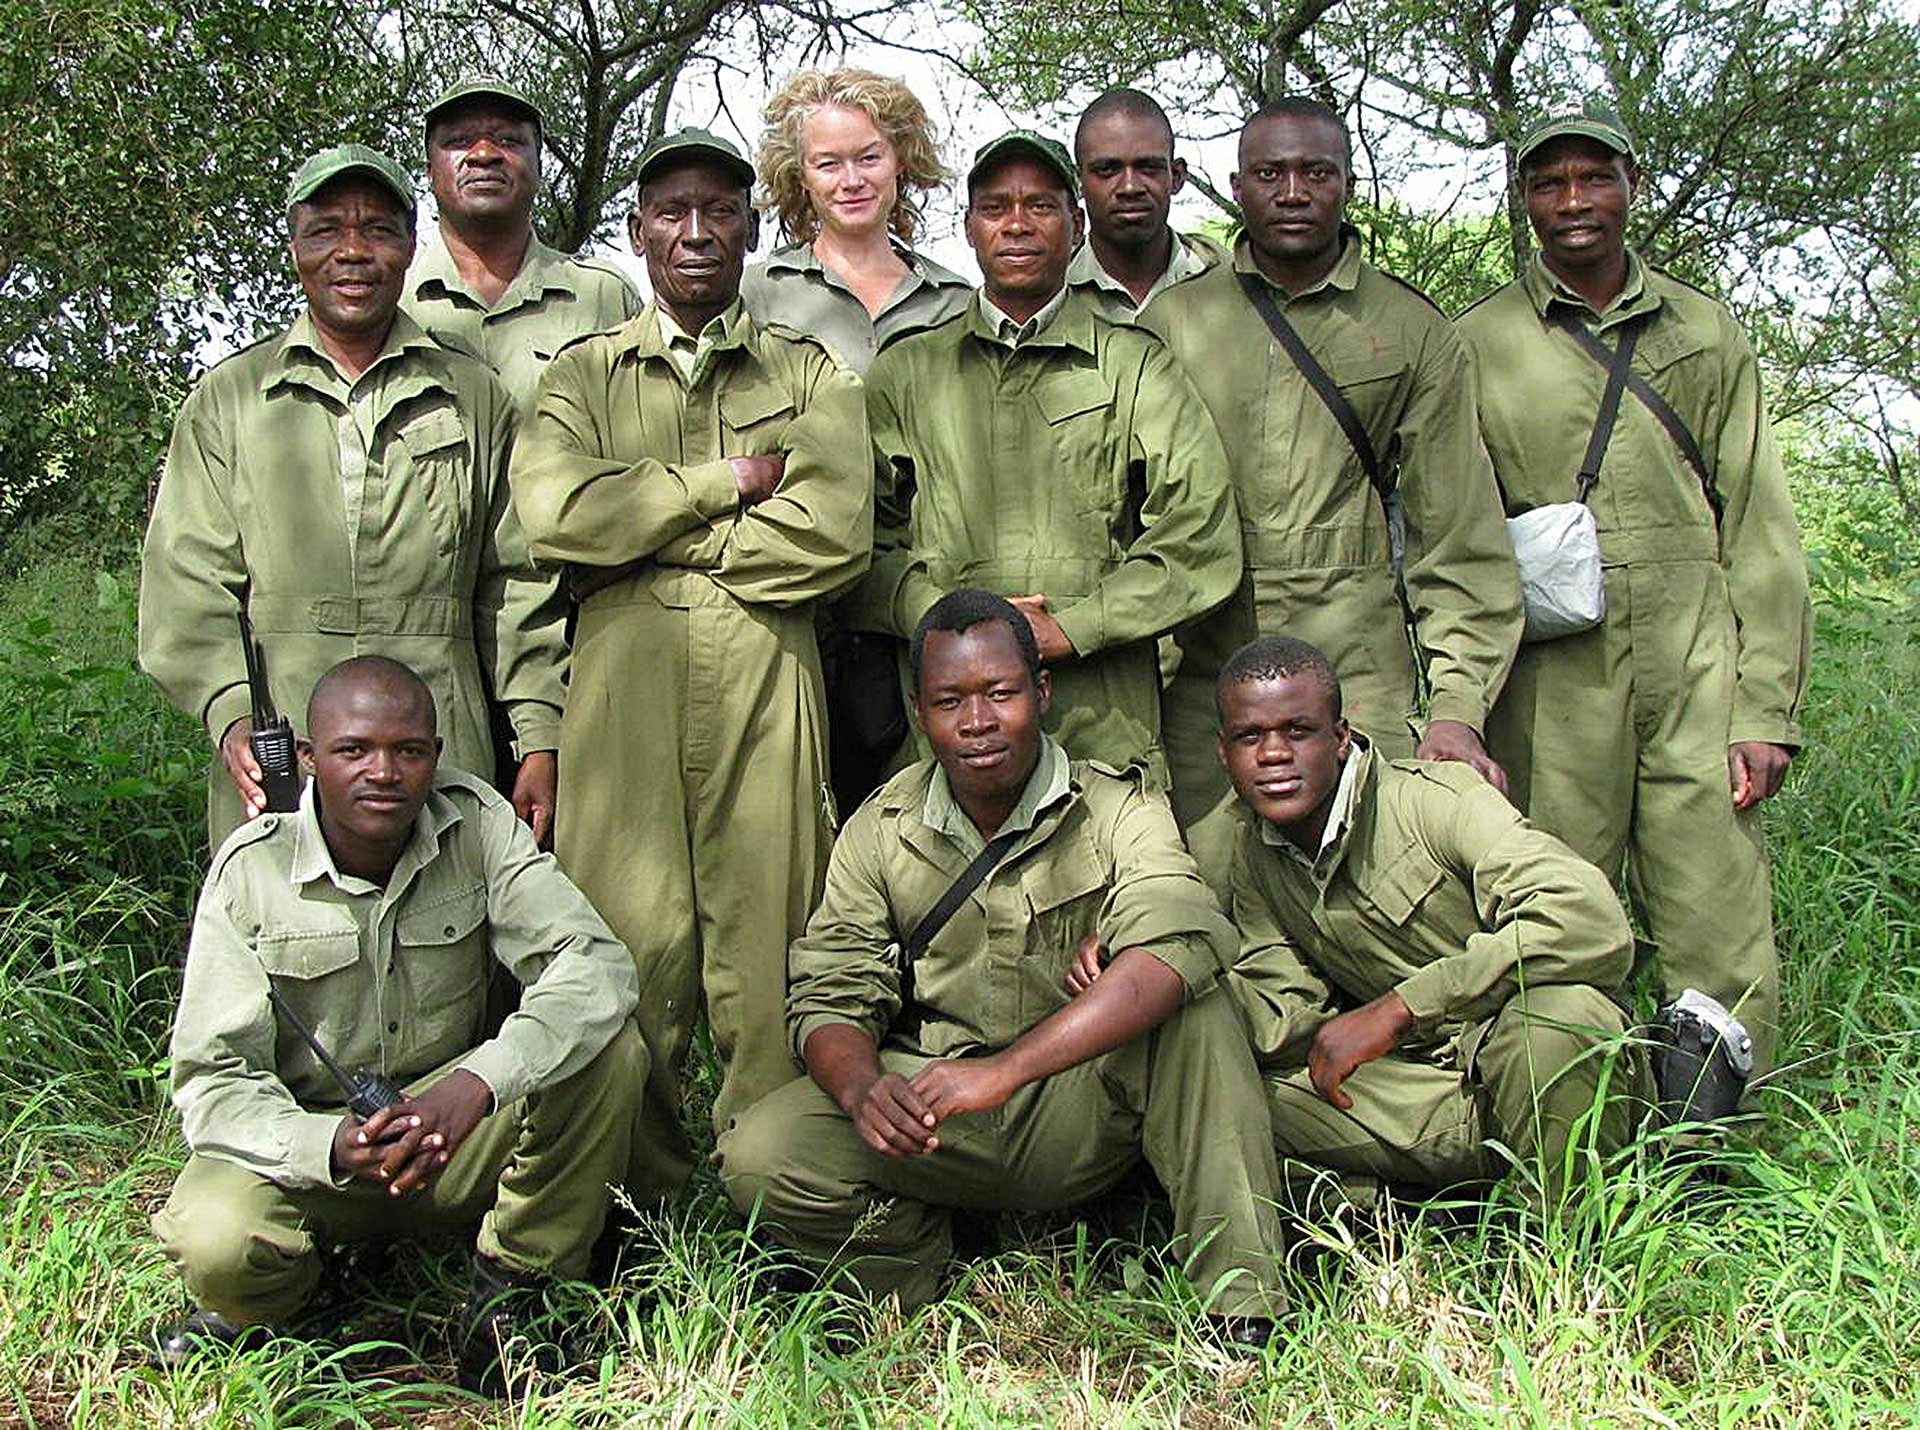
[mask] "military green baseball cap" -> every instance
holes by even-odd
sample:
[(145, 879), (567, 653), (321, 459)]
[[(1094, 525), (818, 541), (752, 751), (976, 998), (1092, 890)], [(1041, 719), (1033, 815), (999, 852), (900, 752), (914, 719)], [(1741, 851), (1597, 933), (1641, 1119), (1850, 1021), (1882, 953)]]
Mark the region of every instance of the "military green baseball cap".
[(544, 118), (539, 108), (525, 91), (505, 80), (491, 76), (477, 76), (460, 80), (439, 94), (423, 113), (423, 129), (430, 129), (437, 115), (461, 101), (477, 96), (506, 100), (508, 106), (522, 110), (537, 128), (544, 128)]
[(411, 217), (415, 211), (417, 199), (408, 175), (391, 157), (366, 145), (349, 143), (322, 150), (306, 160), (290, 180), (286, 193), (288, 207), (306, 200), (332, 179), (349, 172), (363, 172), (385, 186), (399, 201), (404, 212)]
[(753, 166), (736, 146), (724, 138), (704, 128), (686, 127), (660, 136), (645, 147), (639, 161), (636, 178), (642, 185), (652, 172), (674, 160), (695, 157), (707, 157), (717, 162), (744, 185), (751, 186), (756, 176)]
[(1631, 160), (1636, 157), (1633, 143), (1616, 110), (1601, 96), (1588, 96), (1580, 108), (1547, 116), (1537, 121), (1523, 138), (1516, 154), (1515, 167), (1520, 170), (1531, 155), (1548, 142), (1561, 137), (1576, 136), (1593, 140)]
[(1034, 130), (1015, 128), (991, 139), (977, 149), (967, 175), (969, 190), (983, 172), (1010, 155), (1023, 153), (1038, 160), (1061, 176), (1071, 197), (1078, 200), (1079, 190), (1077, 171), (1068, 151), (1058, 140)]

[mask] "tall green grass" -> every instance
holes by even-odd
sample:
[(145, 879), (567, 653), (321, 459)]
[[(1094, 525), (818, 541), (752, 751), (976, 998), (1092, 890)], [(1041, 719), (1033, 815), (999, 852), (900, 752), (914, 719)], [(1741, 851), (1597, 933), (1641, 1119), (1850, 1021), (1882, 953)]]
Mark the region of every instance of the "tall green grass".
[(145, 1329), (183, 1304), (145, 1226), (179, 1163), (177, 1133), (157, 1094), (177, 958), (198, 873), (200, 737), (130, 673), (126, 592), (78, 565), (41, 571), (0, 598), (0, 829), (17, 830), (56, 810), (59, 828), (26, 828), (25, 859), (0, 853), (0, 1127), (0, 1421), (42, 1425), (1038, 1425), (1908, 1425), (1920, 1400), (1920, 1047), (1920, 618), (1910, 597), (1845, 588), (1825, 592), (1806, 750), (1769, 818), (1788, 1007), (1781, 1074), (1760, 1096), (1764, 1117), (1750, 1135), (1683, 1167), (1643, 1140), (1593, 1176), (1566, 1216), (1542, 1218), (1515, 1194), (1481, 1207), (1387, 1205), (1376, 1218), (1326, 1213), (1307, 1228), (1292, 1262), (1293, 1317), (1263, 1363), (1236, 1363), (1208, 1342), (1193, 1291), (1159, 1255), (1066, 1217), (1005, 1219), (1001, 1254), (964, 1267), (952, 1294), (913, 1317), (878, 1316), (865, 1343), (849, 1349), (826, 1333), (846, 1310), (825, 1293), (780, 1298), (756, 1290), (764, 1257), (704, 1176), (681, 1208), (647, 1219), (616, 1289), (587, 1301), (590, 1334), (578, 1375), (544, 1379), (521, 1401), (486, 1407), (450, 1391), (444, 1332), (462, 1291), (464, 1257), (457, 1246), (396, 1250), (357, 1292), (343, 1350), (284, 1343), (160, 1374), (136, 1352)]

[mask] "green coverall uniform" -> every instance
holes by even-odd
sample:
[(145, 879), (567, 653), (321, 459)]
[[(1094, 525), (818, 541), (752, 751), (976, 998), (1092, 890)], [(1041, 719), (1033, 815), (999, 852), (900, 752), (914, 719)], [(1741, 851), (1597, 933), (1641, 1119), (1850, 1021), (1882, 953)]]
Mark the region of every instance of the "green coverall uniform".
[[(1356, 735), (1321, 849), (1311, 861), (1271, 826), (1236, 807), (1231, 910), (1243, 937), (1241, 957), (1223, 981), (1247, 1018), (1256, 1055), (1265, 1072), (1277, 1148), (1291, 1175), (1300, 1161), (1354, 1176), (1433, 1187), (1497, 1178), (1511, 1164), (1486, 1141), (1497, 1141), (1552, 1193), (1562, 1183), (1569, 1142), (1605, 1087), (1606, 1101), (1594, 1143), (1603, 1154), (1624, 1144), (1646, 1090), (1639, 1055), (1622, 1043), (1627, 1017), (1612, 997), (1630, 967), (1633, 940), (1605, 877), (1554, 837), (1530, 825), (1472, 769), (1456, 763), (1384, 760)], [(1316, 1094), (1304, 1065), (1314, 1036), (1332, 1016), (1396, 990), (1417, 1022), (1395, 1052), (1363, 1065), (1341, 1085), (1355, 1106), (1341, 1111)]]
[(1362, 260), (1358, 234), (1348, 230), (1340, 258), (1323, 282), (1294, 297), (1273, 286), (1274, 300), (1357, 413), (1384, 468), (1397, 472), (1397, 502), (1405, 527), (1403, 608), (1396, 586), (1387, 517), (1358, 457), (1332, 414), (1272, 335), (1240, 286), (1238, 274), (1258, 272), (1244, 236), (1227, 263), (1160, 296), (1141, 320), (1165, 336), (1205, 401), (1226, 444), (1245, 552), (1245, 574), (1236, 595), (1208, 618), (1178, 632), (1182, 662), (1164, 700), (1176, 813), (1187, 830), (1232, 796), (1215, 754), (1215, 679), (1228, 656), (1257, 634), (1287, 634), (1316, 644), (1339, 671), (1349, 713), (1393, 757), (1414, 753), (1419, 686), (1425, 681), (1428, 719), (1461, 721), (1479, 732), (1507, 673), (1522, 625), (1518, 585), (1487, 457), (1478, 435), (1466, 359), (1452, 326), (1421, 294)]
[(1002, 595), (1041, 593), (1079, 655), (1051, 668), (1053, 699), (1045, 727), (1076, 757), (1143, 766), (1154, 786), (1165, 788), (1155, 637), (1215, 606), (1233, 590), (1240, 568), (1235, 516), (1220, 441), (1204, 406), (1162, 342), (1143, 329), (1106, 322), (1083, 291), (1069, 289), (1051, 319), (1012, 346), (998, 334), (977, 299), (963, 315), (885, 345), (868, 374), (868, 405), (880, 461), (873, 568), (846, 609), (855, 626), (908, 638), (924, 611), (949, 590), (976, 585)]
[[(826, 782), (826, 736), (813, 607), (863, 571), (871, 543), (871, 451), (860, 381), (820, 344), (780, 325), (757, 326), (737, 303), (709, 325), (684, 377), (652, 305), (623, 328), (570, 345), (550, 364), (512, 465), (514, 495), (537, 556), (567, 564), (579, 606), (561, 748), (556, 853), (632, 953), (640, 974), (640, 1025), (654, 1061), (641, 1138), (651, 1162), (635, 1168), (630, 1188), (645, 1199), (677, 1191), (692, 1165), (678, 1122), (679, 1073), (702, 998), (724, 1079), (712, 1112), (716, 1129), (795, 1073), (783, 1034), (785, 953), (817, 901), (836, 820)], [(743, 508), (729, 458), (782, 453), (785, 473), (771, 498)]]
[(1229, 257), (1220, 245), (1205, 236), (1175, 234), (1168, 265), (1150, 289), (1145, 299), (1137, 302), (1128, 288), (1102, 268), (1089, 241), (1074, 254), (1066, 274), (1066, 283), (1085, 292), (1103, 316), (1112, 322), (1130, 322), (1166, 289), (1206, 273)]
[(1274, 1158), (1256, 1070), (1232, 1006), (1213, 986), (1235, 938), (1185, 851), (1164, 800), (1143, 791), (1137, 773), (1072, 761), (1049, 739), (1019, 804), (1000, 829), (1024, 833), (915, 961), (913, 1023), (903, 1023), (897, 947), (984, 846), (935, 762), (922, 762), (897, 775), (853, 814), (835, 847), (821, 906), (791, 953), (787, 1019), (796, 1052), (819, 1027), (848, 1024), (874, 1037), (885, 1069), (910, 1078), (927, 1062), (1001, 1050), (1071, 1000), (1062, 983), (1081, 939), (1097, 928), (1113, 951), (1142, 946), (1182, 977), (1188, 1001), (1153, 1033), (1021, 1090), (998, 1110), (949, 1118), (932, 1153), (899, 1159), (871, 1150), (833, 1099), (808, 1077), (796, 1080), (756, 1105), (720, 1141), (724, 1179), (731, 1198), (814, 1264), (844, 1267), (870, 1297), (896, 1293), (908, 1309), (930, 1300), (951, 1252), (950, 1209), (1035, 1210), (1072, 1206), (1111, 1188), (1144, 1153), (1169, 1191), (1194, 1286), (1221, 1287), (1213, 1312), (1270, 1317), (1280, 1304)]
[[(443, 768), (385, 889), (341, 872), (332, 861), (308, 788), (298, 813), (263, 815), (235, 832), (216, 856), (197, 907), (172, 1043), (173, 1096), (191, 1155), (153, 1227), (197, 1303), (239, 1324), (287, 1323), (307, 1301), (321, 1273), (316, 1244), (479, 1225), (478, 1249), (521, 1274), (581, 1277), (626, 1163), (647, 1053), (629, 1018), (636, 999), (631, 960), (581, 894), (536, 847), (509, 804), (478, 779)], [(339, 1085), (269, 1000), (270, 983), (343, 1066), (372, 1068), (417, 1093), (461, 1067), (487, 1082), (496, 1104), (423, 1193), (397, 1201), (380, 1188), (335, 1180), (330, 1148), (345, 1110)], [(497, 961), (526, 987), (519, 1009), (486, 1039), (489, 975)]]
[(498, 301), (490, 307), (462, 280), (443, 242), (424, 246), (407, 273), (402, 309), (435, 337), (445, 337), (488, 360), (512, 394), (523, 419), (531, 415), (540, 375), (548, 361), (567, 343), (583, 335), (610, 330), (636, 315), (642, 305), (625, 275), (607, 259), (565, 255), (532, 237), (518, 273)]
[(1754, 1038), (1756, 1070), (1771, 1067), (1777, 1033), (1779, 976), (1760, 811), (1734, 811), (1726, 759), (1731, 742), (1762, 741), (1798, 747), (1812, 622), (1804, 557), (1751, 346), (1720, 304), (1630, 256), (1627, 286), (1597, 315), (1540, 264), (1463, 315), (1459, 329), (1476, 370), (1483, 431), (1510, 512), (1575, 498), (1577, 472), (1601, 401), (1606, 372), (1547, 317), (1564, 306), (1612, 346), (1622, 321), (1649, 314), (1631, 365), (1676, 411), (1703, 452), (1724, 510), (1717, 525), (1698, 478), (1662, 425), (1630, 391), (1624, 395), (1590, 505), (1599, 525), (1608, 614), (1596, 630), (1524, 646), (1488, 730), (1492, 752), (1508, 771), (1516, 805), (1616, 878), (1625, 859), (1630, 900), (1658, 954), (1667, 991), (1693, 986), (1734, 1008)]
[(878, 314), (873, 316), (838, 276), (819, 261), (810, 244), (791, 244), (775, 249), (764, 262), (749, 267), (742, 277), (741, 298), (751, 316), (759, 323), (779, 322), (824, 342), (838, 358), (859, 373), (866, 373), (878, 348), (898, 333), (937, 323), (967, 308), (973, 290), (966, 279), (895, 241), (894, 251), (910, 270)]
[[(418, 671), (435, 697), (445, 765), (486, 776), (496, 768), (487, 705), (489, 688), (506, 705), (520, 755), (557, 746), (563, 690), (565, 608), (555, 579), (532, 568), (506, 475), (517, 420), (512, 400), (483, 362), (441, 345), (399, 313), (380, 356), (351, 383), (322, 350), (309, 319), (220, 363), (194, 387), (175, 424), (143, 550), (139, 630), (140, 663), (175, 705), (200, 720), (214, 743), (251, 706), (236, 615), (245, 605), (263, 650), (274, 703), (300, 729), (313, 685), (333, 664), (360, 653), (390, 656)], [(210, 775), (209, 831), (215, 849), (242, 818), (238, 793), (216, 750)]]

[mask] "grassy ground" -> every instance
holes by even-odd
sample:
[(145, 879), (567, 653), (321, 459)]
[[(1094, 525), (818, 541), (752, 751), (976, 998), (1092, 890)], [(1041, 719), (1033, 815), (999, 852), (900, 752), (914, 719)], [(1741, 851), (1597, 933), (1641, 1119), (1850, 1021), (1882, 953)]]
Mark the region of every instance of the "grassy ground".
[(125, 669), (131, 641), (127, 593), (83, 567), (55, 563), (0, 589), (0, 1204), (0, 1422), (39, 1425), (626, 1424), (1243, 1425), (1910, 1423), (1920, 1399), (1920, 1048), (1920, 941), (1920, 618), (1913, 606), (1851, 594), (1824, 604), (1808, 749), (1772, 816), (1776, 895), (1787, 976), (1787, 1070), (1761, 1095), (1765, 1121), (1705, 1177), (1682, 1174), (1648, 1145), (1631, 1149), (1566, 1219), (1543, 1222), (1509, 1199), (1482, 1209), (1398, 1207), (1377, 1226), (1320, 1225), (1297, 1259), (1294, 1320), (1262, 1364), (1233, 1363), (1197, 1334), (1194, 1296), (1159, 1259), (1063, 1218), (1006, 1225), (1004, 1253), (969, 1265), (955, 1294), (849, 1352), (828, 1348), (825, 1297), (756, 1298), (753, 1252), (709, 1181), (674, 1215), (653, 1220), (614, 1293), (588, 1305), (594, 1336), (585, 1370), (505, 1406), (481, 1406), (446, 1388), (445, 1328), (464, 1287), (459, 1248), (397, 1251), (359, 1291), (344, 1351), (282, 1343), (163, 1375), (144, 1364), (137, 1345), (150, 1324), (182, 1309), (177, 1285), (145, 1229), (182, 1154), (163, 1096), (164, 1036), (197, 869), (197, 737)]

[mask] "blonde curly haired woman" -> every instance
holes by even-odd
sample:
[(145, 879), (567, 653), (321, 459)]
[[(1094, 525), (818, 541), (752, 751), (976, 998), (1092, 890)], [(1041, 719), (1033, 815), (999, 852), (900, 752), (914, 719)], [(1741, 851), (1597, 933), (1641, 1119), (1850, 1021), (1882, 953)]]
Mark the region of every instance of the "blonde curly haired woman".
[(923, 220), (918, 200), (953, 177), (938, 160), (930, 121), (922, 104), (902, 82), (864, 69), (796, 71), (763, 110), (767, 128), (756, 158), (765, 207), (776, 215), (786, 243), (745, 274), (741, 295), (755, 321), (777, 321), (820, 338), (846, 363), (864, 373), (880, 343), (897, 331), (930, 324), (964, 309), (971, 295), (969, 282), (912, 250), (911, 244)]

